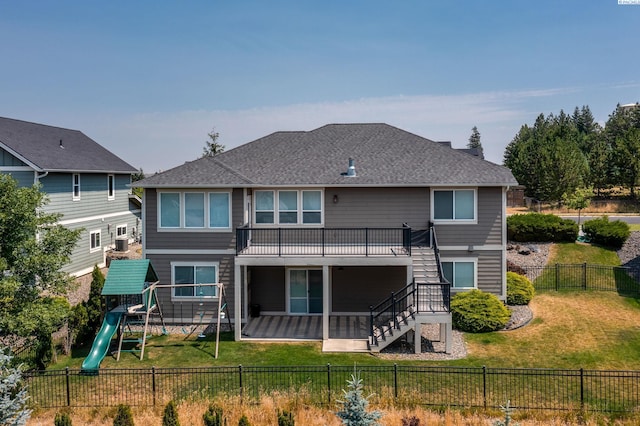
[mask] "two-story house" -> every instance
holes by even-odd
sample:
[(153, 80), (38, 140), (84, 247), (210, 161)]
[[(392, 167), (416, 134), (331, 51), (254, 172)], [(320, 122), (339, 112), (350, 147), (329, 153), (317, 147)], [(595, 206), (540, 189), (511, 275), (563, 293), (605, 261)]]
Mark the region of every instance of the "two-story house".
[(105, 251), (115, 248), (117, 240), (128, 242), (122, 244), (121, 249), (137, 238), (141, 230), (140, 203), (130, 192), (131, 175), (136, 169), (79, 131), (12, 119), (0, 117), (0, 173), (10, 174), (22, 187), (38, 184), (47, 195), (49, 202), (44, 208), (45, 212), (62, 214), (60, 223), (71, 229), (83, 229), (81, 236), (71, 256), (71, 262), (63, 269), (77, 277), (91, 272), (94, 265), (105, 266)]
[(378, 350), (396, 337), (424, 323), (438, 323), (450, 337), (449, 297), (452, 292), (478, 288), (506, 298), (506, 190), (517, 183), (508, 169), (451, 147), (384, 124), (330, 124), (312, 131), (278, 132), (212, 157), (200, 158), (134, 184), (144, 188), (143, 211), (143, 254), (152, 262), (162, 283), (175, 285), (158, 292), (166, 321), (195, 324), (219, 296), (211, 287), (198, 287), (197, 283), (222, 282), (225, 286), (236, 339), (322, 339), (328, 349), (336, 339), (346, 338), (361, 342), (360, 348)]

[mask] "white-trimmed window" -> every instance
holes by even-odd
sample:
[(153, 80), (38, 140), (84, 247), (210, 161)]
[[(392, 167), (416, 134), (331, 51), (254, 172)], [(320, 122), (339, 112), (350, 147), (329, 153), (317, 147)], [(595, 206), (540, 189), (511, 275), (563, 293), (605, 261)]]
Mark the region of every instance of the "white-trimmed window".
[(95, 230), (90, 232), (90, 252), (94, 252), (100, 250), (101, 248), (101, 231), (99, 230)]
[(323, 213), (322, 204), (322, 191), (318, 190), (258, 190), (254, 192), (254, 203), (255, 207), (254, 220), (255, 224), (303, 225), (317, 225), (322, 224)]
[(212, 284), (218, 283), (218, 274), (219, 266), (218, 262), (171, 262), (172, 274), (172, 284), (175, 285), (172, 289), (172, 299), (187, 300), (200, 300), (218, 298), (218, 293), (217, 286)]
[(127, 224), (122, 224), (124, 225), (117, 225), (116, 228), (116, 237), (126, 237), (127, 235)]
[(114, 200), (115, 198), (115, 178), (113, 174), (109, 174), (107, 177), (107, 186), (108, 200)]
[(72, 175), (72, 199), (75, 201), (82, 199), (81, 198), (80, 174), (76, 173), (75, 173), (73, 174)]
[(442, 259), (442, 263), (443, 273), (446, 279), (451, 283), (453, 288), (458, 289), (470, 289), (477, 288), (477, 262), (475, 259), (462, 258), (458, 259)]
[(434, 189), (432, 192), (432, 217), (434, 222), (441, 222), (477, 223), (477, 191), (474, 189), (447, 189), (449, 190)]
[(191, 229), (218, 230), (227, 231), (231, 229), (231, 192), (160, 192), (158, 198), (158, 218), (159, 228)]

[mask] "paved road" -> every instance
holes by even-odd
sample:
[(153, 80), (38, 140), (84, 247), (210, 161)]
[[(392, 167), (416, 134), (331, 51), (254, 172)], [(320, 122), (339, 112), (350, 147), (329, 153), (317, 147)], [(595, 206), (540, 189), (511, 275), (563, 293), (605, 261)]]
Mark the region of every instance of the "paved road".
[[(609, 220), (612, 221), (616, 220), (620, 220), (629, 224), (640, 224), (640, 216), (631, 216), (625, 215), (619, 216), (609, 215)], [(595, 219), (602, 216), (596, 216), (582, 215), (580, 219), (582, 223), (587, 220)], [(577, 222), (578, 220), (578, 216), (568, 216), (562, 215), (561, 217), (568, 219), (571, 219)]]

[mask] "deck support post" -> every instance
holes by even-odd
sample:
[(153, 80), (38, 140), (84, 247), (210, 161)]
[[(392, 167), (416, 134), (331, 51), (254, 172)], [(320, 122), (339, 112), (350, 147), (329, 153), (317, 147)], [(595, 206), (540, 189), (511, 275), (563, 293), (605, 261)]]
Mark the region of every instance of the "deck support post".
[(330, 283), (330, 269), (328, 265), (323, 265), (322, 269), (323, 285), (323, 300), (322, 323), (322, 328), (323, 340), (328, 340), (330, 336), (329, 335), (329, 322), (330, 300), (330, 295), (329, 291)]
[(235, 261), (234, 270), (234, 311), (235, 325), (234, 329), (235, 335), (235, 340), (237, 341), (241, 340), (242, 324), (242, 296), (246, 280), (242, 279), (241, 266)]
[(416, 323), (415, 325), (414, 336), (415, 354), (420, 354), (421, 352), (422, 330), (422, 323)]

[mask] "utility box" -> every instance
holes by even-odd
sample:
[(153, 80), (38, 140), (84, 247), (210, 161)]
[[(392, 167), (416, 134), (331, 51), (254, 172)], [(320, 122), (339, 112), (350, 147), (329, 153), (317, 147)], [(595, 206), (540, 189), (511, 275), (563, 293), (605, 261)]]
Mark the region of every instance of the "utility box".
[(115, 247), (116, 251), (120, 252), (124, 252), (128, 251), (128, 239), (125, 237), (117, 237), (115, 241)]

